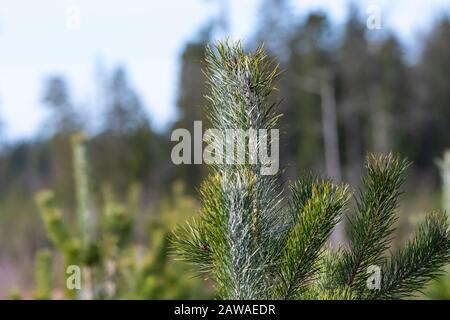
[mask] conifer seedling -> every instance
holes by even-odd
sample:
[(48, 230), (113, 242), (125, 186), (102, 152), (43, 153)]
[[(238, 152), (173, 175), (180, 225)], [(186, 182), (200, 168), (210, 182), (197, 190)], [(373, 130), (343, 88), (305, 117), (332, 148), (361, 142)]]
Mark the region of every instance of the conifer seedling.
[[(178, 227), (171, 236), (176, 257), (192, 264), (197, 271), (213, 280), (217, 298), (224, 299), (395, 299), (408, 297), (422, 289), (429, 280), (437, 276), (450, 257), (450, 237), (446, 215), (442, 212), (430, 213), (418, 228), (414, 237), (401, 249), (391, 254), (390, 243), (393, 236), (398, 200), (409, 163), (396, 155), (367, 156), (363, 188), (354, 195), (356, 204), (354, 210), (348, 210), (351, 194), (348, 187), (311, 174), (290, 185), (290, 198), (286, 199), (280, 180), (280, 173), (273, 175), (261, 175), (256, 164), (231, 165), (223, 164), (212, 166), (212, 172), (201, 187), (202, 210), (194, 219)], [(240, 43), (224, 42), (207, 49), (205, 72), (209, 89), (206, 111), (212, 126), (217, 129), (271, 129), (276, 127), (280, 116), (276, 113), (277, 104), (268, 102), (279, 71), (267, 58), (262, 47), (251, 54), (245, 53)], [(326, 244), (334, 227), (346, 214), (348, 245), (336, 250), (329, 249)], [(379, 285), (370, 285), (371, 270), (379, 270)]]

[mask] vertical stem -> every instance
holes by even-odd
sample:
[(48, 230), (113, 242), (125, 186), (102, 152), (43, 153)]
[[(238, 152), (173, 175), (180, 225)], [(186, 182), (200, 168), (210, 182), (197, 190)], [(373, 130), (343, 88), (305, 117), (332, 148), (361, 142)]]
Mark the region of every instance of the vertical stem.
[[(327, 175), (333, 179), (335, 183), (340, 183), (342, 179), (339, 145), (338, 131), (336, 111), (336, 103), (334, 95), (334, 87), (327, 81), (321, 81), (320, 89), (322, 116), (322, 122), (324, 141), (324, 149), (326, 169)], [(345, 241), (344, 226), (342, 222), (340, 222), (335, 227), (331, 235), (331, 244), (333, 247), (337, 247)]]
[(40, 299), (52, 299), (52, 259), (51, 252), (46, 250), (42, 250), (37, 253), (36, 258), (35, 276), (36, 282), (37, 293), (35, 298)]
[(81, 133), (73, 136), (72, 142), (74, 161), (74, 176), (76, 188), (77, 206), (78, 227), (79, 227), (80, 236), (84, 245), (90, 242), (93, 237), (94, 218), (90, 209), (89, 198), (89, 187), (88, 166), (86, 158), (85, 138)]
[[(321, 103), (322, 125), (324, 144), (324, 154), (326, 171), (327, 175), (333, 179), (335, 183), (340, 183), (342, 180), (342, 169), (340, 159), (339, 143), (337, 115), (336, 112), (336, 102), (335, 98), (334, 87), (327, 72), (322, 72), (323, 76), (320, 78), (300, 77), (300, 81), (302, 89), (320, 96)], [(343, 223), (339, 223), (335, 227), (331, 236), (331, 245), (335, 247), (344, 242), (345, 239)]]
[(369, 101), (371, 109), (372, 114), (371, 118), (372, 122), (372, 128), (371, 130), (373, 147), (374, 151), (382, 153), (386, 153), (390, 151), (389, 140), (389, 117), (388, 113), (385, 109), (385, 104), (383, 100), (383, 93), (380, 84), (373, 84), (369, 91)]
[[(94, 236), (94, 232), (95, 218), (90, 206), (89, 191), (89, 180), (88, 165), (86, 157), (85, 137), (81, 133), (73, 136), (72, 141), (75, 185), (77, 201), (77, 215), (79, 232), (79, 236), (81, 240), (83, 250), (87, 249), (90, 243), (92, 243)], [(90, 267), (84, 265), (83, 272), (83, 287), (80, 293), (80, 297), (83, 299), (92, 299), (94, 296), (94, 292), (92, 280), (92, 271)]]
[(322, 119), (322, 123), (324, 139), (324, 148), (326, 167), (326, 172), (336, 183), (340, 183), (342, 179), (338, 137), (337, 119), (336, 112), (336, 104), (334, 94), (333, 86), (325, 81), (321, 81), (321, 97)]
[(438, 165), (440, 170), (442, 181), (442, 203), (443, 209), (448, 213), (446, 214), (450, 214), (450, 150), (447, 150), (444, 154), (444, 155), (443, 159), (438, 162)]

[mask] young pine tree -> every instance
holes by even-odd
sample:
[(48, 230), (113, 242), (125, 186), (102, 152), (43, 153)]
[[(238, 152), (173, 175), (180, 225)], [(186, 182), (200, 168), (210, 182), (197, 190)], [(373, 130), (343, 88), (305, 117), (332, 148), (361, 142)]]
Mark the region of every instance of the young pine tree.
[[(348, 219), (348, 232), (349, 246), (333, 251), (326, 247), (331, 232), (342, 216), (350, 198), (349, 189), (344, 185), (335, 185), (329, 180), (309, 175), (291, 185), (291, 196), (289, 200), (284, 199), (279, 175), (261, 175), (259, 165), (251, 164), (229, 165), (213, 165), (211, 174), (201, 186), (202, 210), (197, 217), (176, 229), (173, 235), (173, 246), (178, 257), (191, 263), (198, 271), (211, 277), (215, 284), (217, 297), (224, 299), (387, 299), (408, 297), (440, 273), (440, 268), (448, 262), (450, 255), (450, 236), (445, 214), (438, 212), (430, 214), (404, 248), (390, 255), (386, 255), (393, 235), (397, 202), (408, 163), (392, 155), (382, 156), (369, 156), (366, 163), (367, 173), (363, 179), (364, 189), (355, 195), (356, 207)], [(216, 47), (207, 49), (206, 73), (209, 89), (207, 112), (213, 127), (217, 129), (275, 129), (279, 117), (275, 110), (277, 105), (267, 102), (278, 72), (267, 59), (261, 47), (252, 54), (245, 53), (240, 43), (219, 43)]]
[[(160, 210), (153, 215), (148, 230), (149, 245), (134, 242), (134, 232), (140, 221), (137, 216), (139, 210), (140, 188), (133, 184), (125, 201), (117, 200), (110, 186), (106, 185), (102, 188), (102, 203), (95, 205), (87, 151), (85, 138), (81, 135), (74, 135), (72, 147), (77, 200), (76, 225), (69, 225), (65, 220), (54, 193), (49, 190), (39, 192), (36, 196), (37, 203), (49, 240), (55, 249), (51, 252), (44, 250), (37, 253), (35, 273), (36, 291), (34, 297), (38, 299), (51, 299), (58, 286), (64, 286), (66, 299), (186, 299), (196, 297), (204, 297), (209, 294), (198, 280), (193, 278), (186, 270), (186, 266), (169, 260), (167, 254), (169, 248), (167, 239), (170, 232), (180, 217), (188, 217), (197, 206), (190, 197), (185, 196), (183, 186), (178, 186), (170, 196), (171, 201), (165, 200)], [(80, 289), (67, 286), (71, 276), (66, 271), (72, 265), (80, 267)], [(64, 267), (60, 274), (52, 268), (53, 253), (58, 253), (63, 257)]]

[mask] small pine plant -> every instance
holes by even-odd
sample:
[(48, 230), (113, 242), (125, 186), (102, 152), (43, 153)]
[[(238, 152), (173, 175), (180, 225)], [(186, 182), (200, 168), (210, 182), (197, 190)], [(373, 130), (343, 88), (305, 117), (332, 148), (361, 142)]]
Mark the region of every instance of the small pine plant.
[[(102, 192), (103, 204), (100, 211), (93, 205), (91, 185), (85, 139), (80, 135), (73, 136), (74, 170), (78, 203), (76, 224), (70, 227), (58, 205), (53, 192), (49, 190), (39, 192), (36, 196), (38, 207), (49, 239), (56, 250), (63, 258), (64, 268), (60, 277), (53, 277), (52, 260), (52, 253), (46, 250), (38, 252), (36, 257), (35, 274), (36, 289), (35, 299), (52, 299), (57, 285), (51, 280), (58, 278), (65, 288), (65, 299), (183, 299), (206, 296), (208, 292), (202, 289), (206, 286), (188, 274), (184, 265), (173, 263), (168, 258), (168, 236), (181, 215), (187, 216), (196, 208), (196, 204), (184, 195), (182, 186), (177, 187), (172, 195), (175, 206), (164, 205), (160, 211), (153, 214), (148, 231), (149, 245), (141, 245), (133, 241), (134, 231), (137, 224), (136, 214), (139, 209), (139, 188), (135, 187), (130, 188), (127, 201), (118, 201), (109, 187), (104, 187)], [(77, 265), (81, 271), (81, 290), (71, 289), (66, 286), (67, 275), (65, 271), (69, 265)]]
[[(203, 206), (199, 215), (174, 230), (173, 239), (174, 254), (180, 259), (190, 262), (197, 271), (212, 278), (219, 299), (384, 299), (405, 298), (421, 289), (431, 279), (437, 276), (450, 257), (450, 236), (445, 213), (437, 212), (429, 214), (403, 249), (388, 255), (395, 225), (397, 203), (408, 162), (390, 154), (383, 156), (369, 156), (366, 163), (367, 173), (363, 180), (364, 189), (355, 194), (355, 209), (348, 216), (348, 246), (333, 251), (326, 246), (333, 227), (342, 219), (351, 195), (347, 186), (334, 184), (329, 180), (309, 174), (290, 186), (291, 199), (285, 199), (279, 175), (261, 175), (258, 166), (253, 164), (233, 165), (213, 165), (211, 174), (202, 185), (200, 192)], [(262, 48), (258, 48), (254, 54), (245, 54), (241, 44), (227, 42), (208, 49), (206, 59), (206, 73), (209, 89), (207, 112), (212, 126), (217, 129), (274, 129), (280, 116), (275, 112), (277, 104), (268, 102), (278, 70), (266, 57)]]
[(198, 209), (198, 204), (193, 198), (185, 194), (184, 185), (180, 182), (176, 182), (173, 186), (170, 196), (161, 201), (160, 207), (150, 220), (149, 231), (149, 242), (148, 251), (143, 258), (142, 265), (138, 274), (134, 279), (135, 284), (132, 295), (146, 299), (194, 299), (207, 298), (211, 296), (211, 290), (208, 282), (201, 281), (181, 263), (172, 259), (169, 254), (170, 247), (169, 242), (169, 237), (171, 232), (178, 222), (192, 216), (194, 212)]
[[(74, 227), (69, 228), (64, 220), (63, 213), (58, 206), (53, 192), (49, 190), (39, 192), (36, 196), (36, 201), (49, 239), (62, 255), (64, 264), (64, 274), (68, 267), (73, 265), (79, 267), (82, 271), (82, 282), (81, 289), (77, 290), (68, 287), (64, 280), (65, 297), (69, 299), (91, 299), (112, 296), (106, 285), (105, 265), (108, 258), (114, 256), (110, 251), (117, 252), (124, 247), (117, 244), (124, 242), (120, 240), (128, 236), (128, 229), (131, 219), (130, 215), (122, 210), (116, 210), (109, 214), (105, 214), (103, 218), (105, 224), (110, 224), (117, 221), (115, 232), (103, 232), (100, 236), (95, 229), (97, 217), (94, 210), (91, 194), (90, 172), (88, 166), (86, 151), (86, 139), (81, 133), (72, 135), (72, 144), (76, 198), (77, 198), (76, 223)], [(117, 238), (114, 249), (110, 250), (109, 243), (102, 238)]]

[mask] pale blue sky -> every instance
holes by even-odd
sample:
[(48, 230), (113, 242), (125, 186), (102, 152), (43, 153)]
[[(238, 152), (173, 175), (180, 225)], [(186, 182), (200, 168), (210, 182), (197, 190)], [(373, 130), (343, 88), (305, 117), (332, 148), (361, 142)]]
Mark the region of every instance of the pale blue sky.
[[(74, 100), (87, 108), (95, 103), (97, 94), (95, 71), (98, 60), (107, 71), (120, 63), (127, 67), (132, 83), (140, 94), (156, 127), (161, 128), (175, 117), (175, 109), (180, 51), (186, 43), (210, 17), (219, 13), (219, 6), (212, 0), (131, 0), (123, 1), (89, 0), (0, 0), (0, 118), (3, 123), (3, 136), (9, 139), (30, 137), (41, 127), (46, 114), (39, 100), (42, 92), (42, 81), (49, 74), (64, 74), (68, 80)], [(450, 7), (450, 0), (369, 0), (356, 1), (364, 13), (366, 8), (373, 3), (381, 7), (383, 30), (390, 29), (398, 33), (407, 45), (421, 42), (432, 20)], [(258, 18), (259, 0), (228, 0), (230, 9), (230, 28), (231, 38), (247, 39), (252, 36)], [(291, 0), (293, 10), (300, 15), (316, 9), (324, 9), (336, 23), (342, 22), (347, 12), (347, 0)], [(73, 5), (80, 9), (80, 30), (71, 30), (66, 26), (67, 8)], [(90, 112), (94, 118), (96, 112)]]

